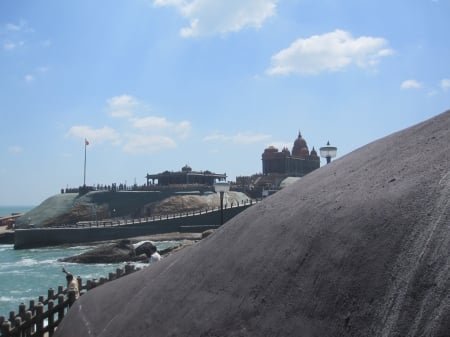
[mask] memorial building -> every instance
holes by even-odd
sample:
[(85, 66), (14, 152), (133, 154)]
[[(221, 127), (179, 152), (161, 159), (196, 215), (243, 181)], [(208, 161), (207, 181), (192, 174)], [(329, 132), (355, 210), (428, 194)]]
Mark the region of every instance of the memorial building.
[(184, 185), (200, 185), (213, 186), (216, 181), (226, 181), (227, 175), (225, 174), (219, 174), (208, 171), (193, 171), (191, 167), (186, 165), (179, 171), (175, 172), (167, 171), (157, 174), (146, 174), (147, 186), (154, 185), (161, 186)]
[(320, 167), (320, 159), (314, 147), (309, 151), (306, 141), (299, 132), (297, 139), (295, 140), (291, 153), (287, 147), (285, 147), (280, 151), (273, 146), (270, 146), (263, 151), (262, 158), (262, 168), (263, 175), (269, 175), (273, 174), (282, 175), (293, 177), (301, 177)]

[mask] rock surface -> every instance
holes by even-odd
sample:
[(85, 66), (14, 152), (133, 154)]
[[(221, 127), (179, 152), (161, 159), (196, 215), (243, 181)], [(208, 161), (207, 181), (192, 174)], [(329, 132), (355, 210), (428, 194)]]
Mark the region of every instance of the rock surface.
[(103, 244), (93, 249), (75, 256), (68, 257), (60, 259), (61, 262), (78, 263), (115, 263), (131, 261), (135, 261), (144, 260), (144, 258), (140, 258), (133, 245), (130, 240), (121, 240), (115, 243)]
[[(140, 242), (135, 240), (123, 239), (125, 240), (119, 240), (115, 242), (104, 243), (86, 252), (73, 256), (60, 259), (59, 262), (78, 263), (86, 264), (101, 263), (114, 263), (140, 261), (147, 261), (148, 259), (146, 255), (145, 255), (149, 248), (155, 245), (150, 241), (145, 240)], [(163, 257), (173, 251), (192, 245), (195, 241), (183, 239), (167, 246), (166, 248), (159, 252)]]
[[(90, 221), (106, 219), (110, 219), (114, 217), (133, 218), (171, 214), (216, 208), (220, 206), (219, 195), (215, 193), (200, 195), (175, 195), (171, 193), (120, 191), (95, 191), (82, 195), (75, 193), (68, 193), (56, 195), (47, 199), (38, 206), (16, 220), (16, 228), (28, 228), (31, 224), (34, 228), (65, 224), (73, 224), (79, 221)], [(248, 196), (240, 192), (231, 191), (226, 193), (223, 203), (236, 204), (248, 200)]]
[(369, 144), (309, 174), (299, 181), (236, 216), (215, 232), (195, 245), (170, 256), (155, 265), (95, 289), (82, 296), (71, 309), (56, 332), (56, 337), (83, 336), (121, 337), (152, 336), (369, 336), (397, 337), (402, 336), (450, 336), (450, 152), (450, 110), (427, 121)]

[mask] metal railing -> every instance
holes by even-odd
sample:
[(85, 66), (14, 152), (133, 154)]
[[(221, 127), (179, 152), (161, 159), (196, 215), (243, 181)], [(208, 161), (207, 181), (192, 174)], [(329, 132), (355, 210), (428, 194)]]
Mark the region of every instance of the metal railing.
[[(164, 220), (178, 218), (187, 217), (205, 214), (213, 212), (219, 212), (221, 207), (214, 207), (216, 208), (187, 211), (178, 213), (159, 215), (144, 217), (128, 219), (123, 219), (117, 218), (101, 220), (85, 221), (80, 221), (74, 224), (62, 224), (49, 226), (48, 228), (80, 228), (103, 227), (111, 227), (151, 222)], [(224, 209), (230, 208), (243, 207), (259, 202), (257, 200), (250, 199), (245, 201), (227, 204), (224, 205)]]

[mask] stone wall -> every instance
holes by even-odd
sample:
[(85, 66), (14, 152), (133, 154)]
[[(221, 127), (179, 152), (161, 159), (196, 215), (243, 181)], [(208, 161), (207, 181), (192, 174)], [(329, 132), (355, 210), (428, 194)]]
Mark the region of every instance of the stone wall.
[[(220, 215), (220, 211), (212, 211), (202, 214), (164, 219), (132, 224), (104, 227), (76, 228), (47, 228), (25, 229), (16, 229), (15, 234), (15, 249), (23, 249), (64, 244), (83, 243), (112, 240), (140, 236), (174, 232), (202, 232), (208, 229), (219, 227), (221, 219)], [(224, 209), (223, 217), (225, 222), (252, 205), (243, 206)]]

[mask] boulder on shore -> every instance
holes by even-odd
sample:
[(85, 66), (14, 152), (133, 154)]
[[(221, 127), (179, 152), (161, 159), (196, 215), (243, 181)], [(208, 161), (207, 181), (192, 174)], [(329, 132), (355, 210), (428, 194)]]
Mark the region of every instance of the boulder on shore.
[(371, 143), (314, 171), (295, 183), (241, 213), (194, 246), (184, 249), (182, 254), (173, 254), (152, 266), (92, 290), (76, 301), (56, 331), (55, 337), (89, 336), (94, 337), (177, 336), (189, 337), (208, 336), (306, 336), (437, 337), (450, 336), (450, 151), (450, 110), (429, 120)]
[(132, 243), (128, 240), (122, 240), (116, 243), (103, 244), (87, 252), (74, 256), (64, 258), (60, 259), (61, 262), (78, 263), (116, 263), (130, 261), (135, 261), (144, 260), (145, 256), (143, 258), (136, 255), (136, 251)]
[[(148, 241), (133, 243), (133, 241), (124, 239), (113, 243), (103, 244), (84, 253), (77, 255), (60, 259), (61, 262), (78, 263), (90, 264), (91, 263), (114, 263), (140, 261), (147, 261), (148, 259), (147, 255), (151, 247), (156, 247), (152, 242)], [(187, 243), (180, 242), (172, 245), (160, 252), (163, 256), (167, 254), (183, 245)]]

